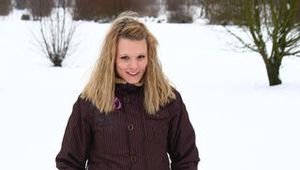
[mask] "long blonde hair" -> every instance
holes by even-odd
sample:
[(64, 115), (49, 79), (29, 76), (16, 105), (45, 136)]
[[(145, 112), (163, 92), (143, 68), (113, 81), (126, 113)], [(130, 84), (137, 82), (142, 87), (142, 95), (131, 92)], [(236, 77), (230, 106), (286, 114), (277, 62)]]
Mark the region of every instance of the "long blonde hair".
[(115, 60), (118, 40), (121, 38), (125, 38), (135, 40), (140, 40), (145, 39), (147, 43), (148, 53), (148, 64), (144, 76), (144, 106), (147, 113), (154, 114), (158, 111), (160, 107), (165, 105), (176, 98), (169, 81), (163, 73), (161, 65), (157, 56), (157, 48), (158, 42), (155, 38), (142, 22), (138, 21), (137, 17), (137, 13), (131, 12), (126, 12), (119, 15), (112, 24), (104, 40), (99, 57), (89, 80), (82, 92), (81, 97), (91, 101), (101, 112), (109, 113), (114, 110), (114, 106), (113, 102), (115, 95), (116, 72), (115, 69)]

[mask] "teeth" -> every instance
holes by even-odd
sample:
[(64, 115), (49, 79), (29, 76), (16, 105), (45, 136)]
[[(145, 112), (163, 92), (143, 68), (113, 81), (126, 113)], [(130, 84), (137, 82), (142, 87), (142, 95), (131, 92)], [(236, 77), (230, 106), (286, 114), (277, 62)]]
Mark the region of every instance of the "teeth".
[(128, 74), (133, 75), (137, 75), (139, 73), (135, 72), (128, 72)]

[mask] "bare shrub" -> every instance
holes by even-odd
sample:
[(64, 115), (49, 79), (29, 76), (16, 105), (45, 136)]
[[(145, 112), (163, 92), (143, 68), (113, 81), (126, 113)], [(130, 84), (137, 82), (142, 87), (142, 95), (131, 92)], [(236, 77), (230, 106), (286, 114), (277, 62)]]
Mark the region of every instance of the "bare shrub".
[(194, 2), (193, 0), (165, 0), (166, 10), (167, 8), (168, 13), (167, 18), (168, 22), (173, 23), (189, 23), (193, 22), (193, 12), (194, 11), (190, 10), (191, 4), (195, 3)]
[[(62, 63), (70, 51), (69, 51), (71, 43), (75, 30), (76, 26), (74, 21), (73, 21), (71, 16), (68, 16), (68, 11), (65, 5), (65, 3), (60, 3), (51, 16), (51, 17), (46, 18), (42, 18), (40, 21), (40, 28), (42, 39), (42, 45), (44, 54), (48, 57), (55, 67), (56, 66), (62, 66)], [(66, 2), (63, 0), (59, 0), (64, 2)]]
[(28, 14), (24, 14), (21, 16), (21, 20), (28, 20), (26, 21), (30, 20), (30, 15)]

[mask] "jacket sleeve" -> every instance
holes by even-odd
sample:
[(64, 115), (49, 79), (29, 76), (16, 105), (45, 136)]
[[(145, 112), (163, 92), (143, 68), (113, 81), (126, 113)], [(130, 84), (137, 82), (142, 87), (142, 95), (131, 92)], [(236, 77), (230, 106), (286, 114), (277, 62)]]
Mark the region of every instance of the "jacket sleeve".
[(195, 133), (193, 128), (188, 117), (188, 113), (187, 112), (184, 104), (179, 93), (177, 91), (176, 95), (176, 99), (172, 108), (170, 111), (172, 112), (172, 116), (170, 120), (170, 125), (168, 137), (168, 152), (170, 156), (172, 170), (197, 170), (198, 162), (200, 161), (195, 141)]
[(56, 167), (60, 170), (85, 170), (86, 163), (88, 158), (89, 150), (89, 146), (91, 139), (91, 129), (87, 117), (87, 113), (82, 111), (81, 105), (81, 101), (80, 96), (73, 106), (73, 109), (68, 122), (65, 132), (62, 144), (61, 149), (56, 158)]

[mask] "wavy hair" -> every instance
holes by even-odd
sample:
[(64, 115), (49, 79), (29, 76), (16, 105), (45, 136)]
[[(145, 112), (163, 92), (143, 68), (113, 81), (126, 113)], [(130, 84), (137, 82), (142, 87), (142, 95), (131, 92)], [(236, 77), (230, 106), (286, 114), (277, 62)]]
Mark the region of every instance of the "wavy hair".
[(159, 60), (157, 56), (157, 51), (158, 41), (147, 28), (143, 23), (138, 20), (137, 13), (131, 12), (126, 12), (119, 15), (112, 23), (102, 45), (101, 51), (90, 78), (88, 82), (81, 93), (81, 97), (91, 101), (101, 112), (108, 113), (114, 111), (114, 104), (116, 76), (115, 61), (118, 41), (120, 38), (124, 38), (134, 40), (140, 40), (145, 39), (147, 44), (148, 56), (148, 65), (143, 77), (144, 83), (144, 106), (147, 113), (154, 114), (158, 111), (160, 107), (165, 105), (176, 98), (171, 85), (169, 81), (164, 74)]

